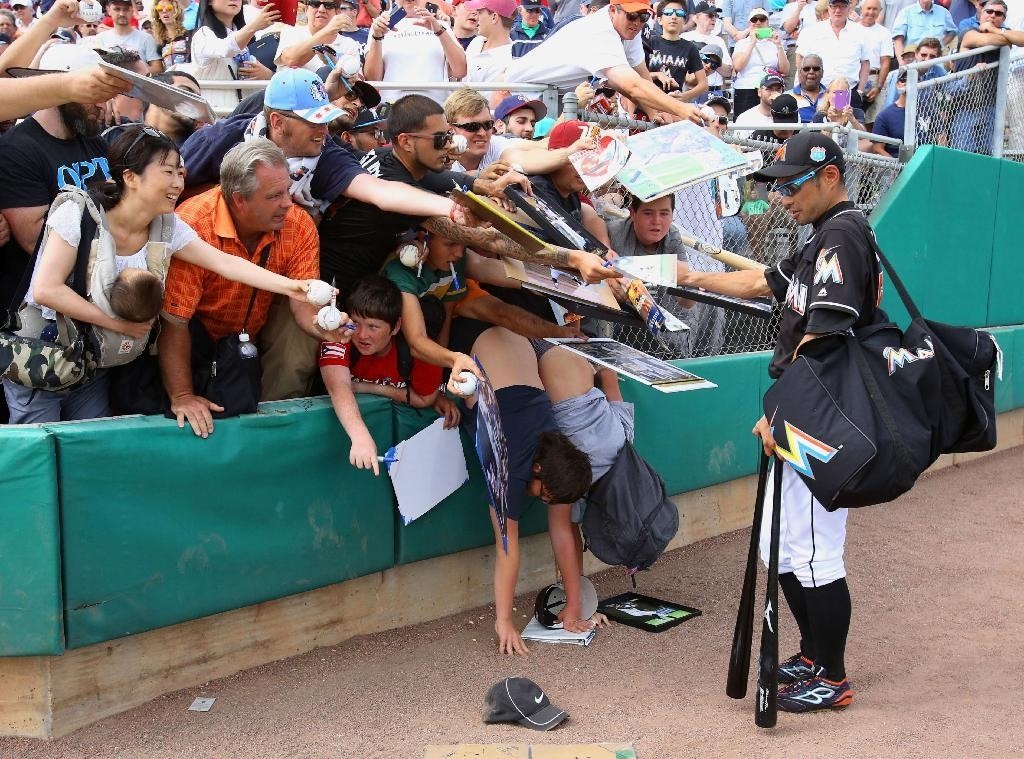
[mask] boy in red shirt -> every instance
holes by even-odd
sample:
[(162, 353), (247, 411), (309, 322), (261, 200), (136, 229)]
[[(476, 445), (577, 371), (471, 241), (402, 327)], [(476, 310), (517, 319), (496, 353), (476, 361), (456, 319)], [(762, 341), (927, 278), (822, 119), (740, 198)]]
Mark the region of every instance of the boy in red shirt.
[(354, 393), (371, 393), (417, 408), (431, 407), (437, 397), (442, 378), (442, 368), (414, 359), (408, 346), (399, 334), (401, 327), (402, 297), (396, 285), (388, 279), (374, 275), (360, 280), (353, 288), (347, 302), (347, 308), (355, 327), (350, 343), (325, 342), (321, 344), (319, 364), (325, 385), (339, 420), (352, 442), (349, 458), (351, 465), (379, 473), (377, 448), (360, 415)]

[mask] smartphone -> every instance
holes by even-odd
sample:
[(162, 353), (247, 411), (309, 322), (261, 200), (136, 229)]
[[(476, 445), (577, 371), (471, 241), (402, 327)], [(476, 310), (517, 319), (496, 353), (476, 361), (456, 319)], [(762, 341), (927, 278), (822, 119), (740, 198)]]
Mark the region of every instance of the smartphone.
[(397, 7), (389, 16), (388, 25), (390, 29), (394, 29), (397, 24), (407, 16), (407, 13), (405, 9), (401, 7)]
[(425, 5), (426, 10), (433, 15), (437, 15), (439, 10), (439, 6), (432, 2), (427, 2)]
[(850, 90), (835, 90), (832, 95), (832, 104), (835, 109), (840, 111), (846, 108), (850, 103), (850, 97), (851, 95)]
[(274, 3), (267, 3), (267, 5), (272, 5), (281, 13), (281, 22), (286, 25), (293, 26), (297, 23), (298, 0), (274, 0)]
[(763, 27), (761, 28), (757, 28), (755, 31), (756, 38), (760, 40), (768, 39), (773, 35), (773, 30), (769, 27)]

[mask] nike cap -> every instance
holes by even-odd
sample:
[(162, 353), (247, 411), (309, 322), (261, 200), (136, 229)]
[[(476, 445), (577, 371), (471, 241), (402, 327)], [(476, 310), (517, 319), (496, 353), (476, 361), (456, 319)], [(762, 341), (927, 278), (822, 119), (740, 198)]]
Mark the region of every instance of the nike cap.
[(552, 705), (543, 690), (529, 678), (504, 678), (489, 689), (485, 700), (484, 723), (514, 722), (534, 730), (547, 731), (557, 726), (568, 716), (566, 712)]

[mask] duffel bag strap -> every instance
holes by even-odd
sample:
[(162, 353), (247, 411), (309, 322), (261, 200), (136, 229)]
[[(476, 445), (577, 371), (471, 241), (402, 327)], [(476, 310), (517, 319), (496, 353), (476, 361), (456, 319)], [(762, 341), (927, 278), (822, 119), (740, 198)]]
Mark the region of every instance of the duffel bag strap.
[(900, 297), (909, 315), (912, 320), (921, 319), (922, 315), (895, 269), (886, 257), (878, 244), (873, 230), (865, 219), (865, 224), (869, 232), (868, 237), (872, 247), (886, 273), (889, 275), (890, 280)]
[(856, 336), (849, 339), (851, 352), (858, 367), (870, 399), (890, 436), (894, 442), (899, 465), (908, 471), (913, 471), (912, 460), (905, 446), (902, 435), (878, 384), (868, 364), (864, 350)]

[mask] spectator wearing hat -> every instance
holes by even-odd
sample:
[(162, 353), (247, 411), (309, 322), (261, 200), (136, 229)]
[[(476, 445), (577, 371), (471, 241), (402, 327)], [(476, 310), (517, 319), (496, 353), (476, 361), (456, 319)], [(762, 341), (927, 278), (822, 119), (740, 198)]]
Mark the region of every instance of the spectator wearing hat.
[(684, 23), (688, 16), (685, 0), (661, 0), (657, 7), (662, 32), (648, 37), (644, 44), (647, 66), (653, 80), (667, 92), (677, 92), (680, 99), (688, 102), (695, 101), (707, 92), (708, 86), (707, 77), (697, 44), (682, 37)]
[[(771, 102), (784, 91), (784, 80), (779, 74), (768, 74), (763, 77), (757, 90), (758, 102), (755, 106), (737, 114), (734, 121), (736, 126), (746, 126), (761, 125), (772, 123)], [(739, 103), (734, 102), (734, 113)]]
[(470, 0), (467, 4), (470, 9), (477, 11), (479, 30), (479, 35), (466, 47), (467, 74), (464, 81), (471, 82), (493, 82), (503, 80), (507, 68), (512, 59), (513, 46), (510, 34), (517, 12), (516, 0)]
[(440, 104), (444, 101), (446, 94), (443, 90), (423, 90), (416, 86), (420, 83), (444, 81), (464, 78), (467, 74), (466, 53), (452, 32), (432, 13), (425, 8), (426, 0), (398, 0), (395, 7), (403, 9), (406, 14), (391, 30), (386, 14), (379, 15), (371, 25), (369, 42), (365, 50), (364, 72), (367, 79), (373, 81), (397, 82), (410, 86), (411, 90), (388, 90), (388, 100), (393, 102), (405, 95), (414, 92), (427, 95)]
[(818, 110), (819, 104), (824, 95), (824, 90), (821, 85), (823, 65), (821, 58), (816, 54), (809, 54), (803, 57), (797, 71), (797, 84), (790, 92), (796, 99), (799, 105), (800, 123), (810, 123)]
[[(360, 43), (342, 34), (343, 28), (354, 30), (357, 6), (347, 0), (307, 0), (307, 24), (303, 26), (285, 26), (282, 30), (274, 63), (278, 66), (302, 67), (314, 72), (325, 65), (332, 65), (343, 57), (353, 57), (358, 61), (361, 52)], [(317, 50), (325, 47), (331, 51)]]
[(152, 74), (160, 73), (164, 68), (163, 59), (154, 39), (151, 35), (131, 26), (134, 10), (131, 0), (106, 0), (105, 9), (113, 22), (113, 28), (99, 32), (91, 42), (91, 46), (106, 49), (117, 47), (138, 52)]
[(720, 34), (715, 31), (716, 25), (720, 25), (718, 15), (719, 9), (702, 0), (694, 8), (692, 15), (695, 24), (694, 29), (682, 34), (684, 38), (697, 43), (703, 54), (703, 48), (709, 45), (713, 45), (719, 49), (720, 68), (708, 73), (709, 90), (714, 90), (716, 85), (720, 90), (724, 83), (723, 78), (731, 76), (733, 69), (733, 63), (732, 58)]
[(640, 32), (651, 17), (649, 0), (614, 0), (608, 7), (566, 25), (553, 33), (529, 55), (514, 60), (507, 73), (507, 80), (513, 82), (534, 82), (554, 85), (561, 91), (569, 91), (583, 80), (596, 76), (606, 78), (610, 86), (644, 109), (652, 118), (670, 121), (681, 119), (700, 120), (697, 107), (669, 96), (653, 81), (647, 68)]
[(863, 0), (860, 6), (860, 30), (867, 40), (869, 60), (869, 78), (866, 89), (862, 94), (862, 100), (867, 117), (870, 122), (878, 109), (878, 100), (882, 86), (893, 66), (894, 54), (891, 31), (877, 22), (882, 10), (882, 0)]
[(16, 19), (16, 24), (19, 32), (28, 28), (36, 21), (35, 12), (35, 8), (32, 0), (12, 0), (10, 7)]
[(454, 0), (451, 5), (452, 9), (452, 30), (463, 49), (467, 48), (470, 43), (477, 36), (479, 25), (478, 12), (469, 8), (467, 4), (468, 0)]
[(957, 26), (948, 10), (933, 0), (919, 0), (902, 8), (891, 23), (894, 49), (897, 57), (901, 57), (904, 46), (911, 43), (918, 43), (925, 38), (938, 38), (944, 48), (949, 45), (957, 35)]
[(512, 95), (502, 101), (495, 110), (495, 117), (505, 123), (505, 135), (527, 139), (533, 139), (535, 123), (547, 116), (547, 108), (542, 101), (537, 99), (529, 100), (520, 95)]
[(785, 125), (799, 124), (799, 111), (798, 104), (794, 96), (790, 94), (783, 93), (774, 98), (771, 104), (771, 120), (776, 126), (770, 129), (758, 130), (752, 133), (751, 138), (759, 141), (782, 143), (794, 134), (795, 130), (785, 128)]
[(542, 13), (543, 7), (540, 0), (523, 0), (519, 7), (518, 17), (513, 25), (510, 35), (514, 43), (511, 55), (515, 58), (522, 57), (549, 36), (552, 31), (552, 26), (547, 21)]
[(339, 6), (339, 14), (343, 20), (339, 23), (341, 36), (355, 41), (360, 47), (360, 55), (368, 40), (369, 32), (368, 27), (359, 26), (357, 22), (360, 6), (359, 0), (338, 0)]
[[(708, 89), (705, 94), (695, 99), (695, 102), (704, 103), (711, 97), (723, 93), (724, 79), (721, 72), (724, 67), (722, 60), (724, 54), (724, 47), (720, 44), (707, 44), (700, 49), (700, 57), (708, 85)], [(687, 84), (692, 83), (688, 77)]]
[(734, 79), (733, 80), (735, 112), (741, 114), (757, 105), (759, 84), (768, 72), (775, 72), (783, 79), (789, 72), (789, 62), (783, 49), (779, 35), (769, 27), (769, 15), (763, 8), (755, 8), (750, 11), (748, 33), (738, 41), (733, 52)]
[(340, 132), (338, 136), (342, 143), (360, 154), (364, 154), (376, 148), (385, 146), (389, 144), (386, 126), (386, 119), (379, 118), (372, 110), (363, 108), (359, 113), (354, 123), (348, 128)]
[(797, 50), (797, 64), (799, 68), (803, 56), (814, 53), (820, 57), (823, 63), (822, 84), (827, 87), (835, 77), (844, 77), (861, 92), (865, 91), (870, 69), (870, 46), (861, 27), (849, 22), (850, 5), (849, 0), (828, 0), (828, 20), (807, 29), (801, 33)]

